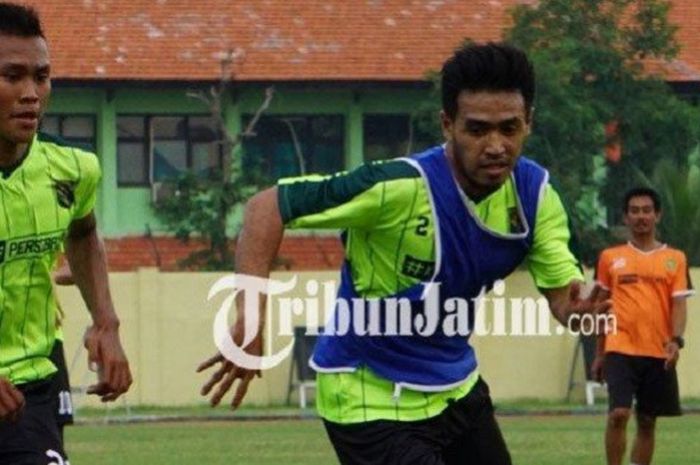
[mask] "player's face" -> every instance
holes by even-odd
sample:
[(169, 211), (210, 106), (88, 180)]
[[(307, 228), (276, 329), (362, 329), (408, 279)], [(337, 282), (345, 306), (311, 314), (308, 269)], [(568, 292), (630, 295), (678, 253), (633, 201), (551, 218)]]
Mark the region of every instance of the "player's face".
[(624, 221), (632, 234), (637, 235), (644, 235), (653, 234), (661, 216), (660, 212), (655, 211), (653, 201), (649, 196), (639, 196), (637, 197), (632, 197), (628, 203), (624, 217)]
[(462, 91), (458, 97), (458, 112), (453, 120), (442, 111), (441, 117), (443, 133), (448, 143), (447, 150), (456, 179), (470, 196), (482, 197), (498, 189), (510, 176), (530, 129), (529, 121), (526, 115), (525, 103), (521, 93), (516, 91), (476, 92)]
[(51, 89), (48, 50), (45, 40), (40, 37), (33, 37), (29, 38), (0, 34), (0, 141), (5, 145), (27, 144), (31, 141), (38, 128), (40, 119), (49, 97)]

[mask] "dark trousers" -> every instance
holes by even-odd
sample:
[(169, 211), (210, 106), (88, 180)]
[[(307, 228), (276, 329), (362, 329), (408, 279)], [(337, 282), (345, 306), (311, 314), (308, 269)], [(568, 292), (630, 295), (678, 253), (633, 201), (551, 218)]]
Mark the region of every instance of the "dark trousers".
[(344, 425), (325, 421), (325, 427), (342, 465), (511, 465), (511, 459), (499, 427), (494, 416), (494, 410), (486, 383), (480, 379), (474, 388), (467, 396), (453, 402), (438, 416), (423, 421), (403, 422), (382, 420), (356, 424)]

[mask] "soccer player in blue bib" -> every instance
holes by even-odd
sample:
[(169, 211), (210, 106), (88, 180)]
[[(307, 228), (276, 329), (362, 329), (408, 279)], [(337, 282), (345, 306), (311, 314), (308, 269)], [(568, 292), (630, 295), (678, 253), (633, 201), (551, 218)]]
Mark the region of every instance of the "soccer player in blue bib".
[[(368, 303), (365, 318), (378, 317), (381, 329), (390, 326), (387, 308), (369, 306), (369, 301), (391, 297), (409, 301), (413, 312), (429, 312), (431, 292), (439, 290), (438, 309), (446, 309), (451, 299), (469, 300), (469, 325), (473, 326), (475, 309), (471, 300), (526, 262), (538, 288), (547, 298), (554, 316), (565, 325), (573, 314), (604, 312), (609, 304), (597, 298), (597, 291), (585, 300), (578, 297), (582, 273), (569, 247), (568, 217), (545, 169), (519, 154), (530, 128), (535, 90), (533, 67), (523, 52), (505, 44), (465, 45), (443, 64), (441, 124), (446, 143), (408, 158), (366, 165), (348, 173), (281, 180), (276, 187), (261, 192), (248, 203), (236, 256), (236, 272), (267, 278), (285, 228), (343, 228), (345, 256), (338, 298), (363, 300)], [(317, 372), (317, 408), (342, 465), (458, 464), (507, 465), (512, 461), (495, 418), (487, 384), (480, 376), (476, 356), (467, 336), (450, 334), (441, 323), (433, 333), (367, 335), (355, 330), (352, 323), (348, 333), (321, 334), (310, 363)], [(216, 387), (211, 403), (218, 404), (236, 379), (240, 379), (232, 404), (238, 407), (256, 371), (240, 367), (218, 354), (200, 365), (200, 370), (221, 364), (202, 391), (205, 396)], [(233, 340), (240, 343), (245, 332), (245, 314), (241, 311), (232, 331)], [(251, 354), (261, 355), (262, 339), (260, 334), (245, 350)], [(445, 323), (449, 312), (439, 310), (438, 322)]]

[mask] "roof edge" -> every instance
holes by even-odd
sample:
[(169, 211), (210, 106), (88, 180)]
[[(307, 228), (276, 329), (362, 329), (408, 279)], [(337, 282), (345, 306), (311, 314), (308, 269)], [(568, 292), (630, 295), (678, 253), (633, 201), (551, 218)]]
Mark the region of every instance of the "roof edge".
[[(232, 88), (277, 86), (287, 88), (294, 88), (305, 89), (312, 88), (323, 89), (338, 88), (355, 89), (400, 88), (427, 89), (432, 87), (431, 82), (424, 80), (420, 81), (416, 80), (273, 80), (240, 80), (229, 83)], [(203, 87), (210, 86), (218, 83), (218, 80), (165, 80), (117, 79), (92, 79), (52, 78), (52, 84), (54, 88), (84, 88), (88, 86), (104, 89), (113, 89), (117, 87), (147, 88), (157, 85), (162, 88)]]

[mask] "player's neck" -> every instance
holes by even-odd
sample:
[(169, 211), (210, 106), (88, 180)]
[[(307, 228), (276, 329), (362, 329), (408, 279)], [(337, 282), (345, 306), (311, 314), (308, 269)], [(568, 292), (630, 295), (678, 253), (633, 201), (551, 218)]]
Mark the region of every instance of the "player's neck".
[(16, 143), (0, 139), (0, 167), (9, 167), (18, 163), (25, 155), (29, 146), (29, 143)]
[(635, 235), (631, 237), (630, 242), (636, 249), (646, 252), (654, 250), (658, 248), (662, 245), (659, 241), (657, 241), (655, 236), (652, 232), (652, 234), (639, 235)]

